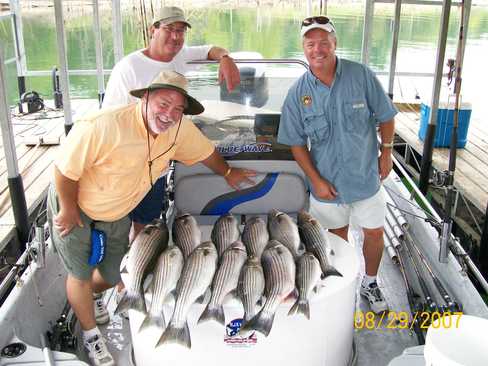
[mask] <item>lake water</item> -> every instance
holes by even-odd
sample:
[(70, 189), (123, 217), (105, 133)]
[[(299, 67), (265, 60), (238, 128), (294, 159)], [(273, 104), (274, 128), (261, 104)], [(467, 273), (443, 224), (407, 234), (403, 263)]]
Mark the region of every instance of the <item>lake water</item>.
[[(290, 7), (226, 9), (205, 8), (199, 9), (186, 9), (193, 26), (187, 34), (187, 45), (214, 44), (235, 51), (257, 51), (267, 58), (303, 58), (301, 50), (301, 40), (298, 33), (301, 19), (305, 16), (305, 5), (302, 9)], [(403, 6), (397, 62), (397, 71), (410, 72), (434, 72), (435, 59), (440, 19), (440, 7), (428, 6)], [(488, 111), (485, 91), (488, 80), (488, 70), (485, 63), (488, 58), (488, 10), (478, 7), (472, 8), (463, 73), (463, 100), (472, 102), (474, 115), (480, 117)], [(28, 70), (50, 70), (57, 62), (54, 13), (52, 8), (23, 10), (23, 28)], [(95, 69), (95, 55), (91, 8), (65, 8), (68, 61), (70, 69)], [(338, 55), (354, 60), (360, 61), (363, 23), (363, 6), (331, 4), (328, 9), (329, 16), (333, 18), (338, 34)], [(370, 50), (370, 66), (376, 71), (389, 71), (394, 5), (376, 4), (373, 28), (373, 38)], [(126, 54), (143, 46), (140, 21), (137, 10), (124, 12), (123, 21), (124, 50)], [(432, 78), (410, 79), (403, 76), (397, 83), (397, 89), (407, 98), (412, 98), (412, 90), (416, 90), (422, 99), (430, 98)], [(113, 52), (111, 18), (111, 10), (101, 9), (104, 67), (110, 70), (113, 66)], [(97, 82), (94, 76), (71, 76), (70, 80), (72, 97), (97, 97)], [(450, 21), (448, 41), (447, 58), (455, 58), (460, 11), (453, 9)], [(39, 91), (44, 98), (52, 99), (51, 79), (44, 77), (30, 77), (27, 81), (27, 89)], [(7, 58), (14, 56), (10, 20), (2, 20), (0, 24), (0, 38)], [(9, 101), (15, 103), (17, 96), (15, 63), (7, 66)]]

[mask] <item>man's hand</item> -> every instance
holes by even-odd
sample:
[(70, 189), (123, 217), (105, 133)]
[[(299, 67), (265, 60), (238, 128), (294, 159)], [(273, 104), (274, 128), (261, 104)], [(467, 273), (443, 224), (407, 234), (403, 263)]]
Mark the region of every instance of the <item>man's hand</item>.
[(61, 208), (57, 215), (53, 219), (54, 228), (59, 232), (61, 237), (65, 236), (76, 226), (83, 227), (83, 224), (81, 220), (79, 209), (77, 207), (70, 209), (65, 209)]
[(227, 184), (236, 190), (240, 190), (240, 186), (242, 183), (246, 183), (249, 185), (255, 185), (255, 182), (248, 177), (252, 177), (256, 176), (256, 172), (252, 170), (239, 168), (231, 168), (230, 173), (225, 177)]
[(378, 166), (379, 170), (380, 180), (384, 180), (389, 174), (393, 166), (393, 164), (391, 155), (391, 151), (390, 149), (387, 151), (382, 151), (381, 154), (378, 159)]
[(240, 75), (239, 70), (236, 65), (232, 58), (228, 56), (225, 56), (220, 58), (219, 77), (219, 85), (225, 80), (228, 91), (232, 91), (240, 82)]
[(331, 183), (326, 180), (322, 178), (320, 178), (313, 182), (312, 183), (311, 181), (313, 189), (314, 192), (316, 197), (321, 199), (328, 200), (332, 200), (336, 198), (338, 194), (338, 193), (335, 188)]

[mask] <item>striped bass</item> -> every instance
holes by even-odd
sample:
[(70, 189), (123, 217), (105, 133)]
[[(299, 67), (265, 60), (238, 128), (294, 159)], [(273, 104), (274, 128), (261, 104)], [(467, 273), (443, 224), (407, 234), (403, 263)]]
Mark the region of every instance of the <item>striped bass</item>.
[(225, 317), (223, 307), (222, 305), (225, 297), (237, 288), (240, 272), (247, 258), (246, 248), (242, 242), (237, 241), (225, 250), (221, 258), (219, 267), (214, 277), (212, 285), (212, 292), (210, 300), (205, 310), (199, 318), (198, 323), (210, 320), (215, 320), (225, 326)]
[(300, 230), (300, 234), (307, 250), (308, 251), (314, 254), (320, 263), (323, 274), (322, 273), (322, 278), (329, 276), (338, 276), (342, 277), (342, 274), (332, 265), (331, 254), (333, 253), (330, 247), (324, 232), (324, 230), (320, 223), (308, 213), (304, 211), (300, 211), (298, 215), (298, 223)]
[(258, 217), (251, 217), (246, 223), (242, 235), (242, 240), (246, 247), (249, 257), (255, 257), (260, 260), (263, 252), (269, 240), (269, 234), (267, 228), (266, 222), (262, 218)]
[(189, 214), (184, 214), (179, 216), (174, 220), (172, 228), (172, 233), (173, 243), (181, 249), (183, 253), (184, 259), (188, 258), (191, 253), (197, 246), (201, 244), (201, 232), (196, 221), (194, 217)]
[(298, 253), (300, 246), (300, 238), (297, 225), (290, 216), (285, 213), (279, 211), (273, 208), (268, 215), (268, 228), (270, 236), (270, 239), (278, 241), (287, 247), (295, 259), (298, 255)]
[(125, 282), (126, 292), (116, 308), (115, 313), (119, 314), (129, 309), (134, 309), (146, 313), (146, 307), (144, 299), (143, 285), (143, 281), (147, 273), (151, 272), (159, 256), (168, 246), (169, 234), (168, 229), (165, 222), (161, 220), (155, 220), (147, 225), (143, 229), (134, 240), (129, 250), (125, 269), (129, 272)]
[(211, 235), (211, 239), (215, 245), (217, 249), (219, 257), (220, 258), (226, 249), (233, 243), (238, 240), (240, 236), (239, 225), (238, 221), (232, 214), (228, 213), (219, 217), (214, 226)]
[(158, 342), (157, 346), (167, 343), (176, 343), (191, 349), (191, 339), (187, 321), (187, 316), (191, 306), (199, 297), (203, 296), (211, 284), (217, 265), (218, 256), (215, 246), (212, 242), (208, 241), (201, 244), (193, 251), (185, 263), (179, 280), (176, 289), (176, 299), (175, 306), (171, 320)]
[(161, 329), (161, 333), (166, 326), (163, 309), (163, 306), (169, 294), (175, 289), (183, 267), (184, 261), (182, 252), (180, 248), (176, 246), (173, 246), (168, 248), (160, 255), (153, 275), (152, 284), (152, 292), (153, 292), (150, 310), (140, 327), (139, 331), (147, 327), (154, 326)]
[(288, 314), (289, 315), (300, 313), (304, 314), (310, 320), (310, 310), (309, 301), (312, 291), (317, 285), (321, 278), (322, 271), (318, 260), (311, 252), (305, 252), (298, 260), (297, 265), (296, 282), (296, 286), (298, 290), (298, 298), (290, 310)]
[(295, 289), (295, 264), (293, 256), (287, 247), (275, 240), (271, 240), (268, 245), (262, 256), (262, 261), (265, 278), (265, 294), (266, 300), (262, 308), (259, 313), (242, 327), (240, 331), (245, 331), (256, 330), (268, 337), (272, 327), (275, 314), (278, 307), (288, 296)]
[(244, 309), (244, 321), (246, 322), (256, 315), (256, 305), (261, 298), (262, 297), (265, 285), (265, 281), (263, 269), (261, 265), (261, 260), (255, 257), (250, 257), (245, 263), (242, 269), (238, 284), (238, 295), (242, 302)]

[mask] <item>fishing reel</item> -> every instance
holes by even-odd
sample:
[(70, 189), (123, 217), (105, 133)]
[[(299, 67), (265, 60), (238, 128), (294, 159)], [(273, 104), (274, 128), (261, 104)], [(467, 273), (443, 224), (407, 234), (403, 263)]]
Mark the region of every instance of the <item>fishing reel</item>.
[(439, 188), (447, 186), (448, 178), (448, 173), (450, 173), (446, 170), (442, 171), (438, 170), (434, 170), (432, 174), (431, 181), (431, 183), (434, 187)]
[(27, 113), (34, 113), (40, 111), (45, 108), (44, 107), (44, 102), (43, 100), (37, 92), (33, 91), (28, 91), (30, 92), (26, 92), (21, 95), (20, 103), (23, 104), (27, 104)]
[(65, 352), (69, 352), (74, 353), (77, 349), (77, 339), (74, 333), (74, 326), (76, 321), (76, 317), (73, 312), (70, 308), (68, 302), (62, 312), (62, 313), (53, 326), (52, 325), (51, 331), (47, 331), (47, 337), (51, 350)]

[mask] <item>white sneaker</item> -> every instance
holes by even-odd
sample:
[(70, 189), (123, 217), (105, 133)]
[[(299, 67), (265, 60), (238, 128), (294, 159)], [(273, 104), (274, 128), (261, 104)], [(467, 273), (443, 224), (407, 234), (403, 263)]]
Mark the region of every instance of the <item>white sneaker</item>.
[(384, 297), (381, 291), (378, 286), (376, 280), (375, 282), (370, 283), (368, 287), (361, 285), (360, 294), (368, 300), (371, 310), (376, 313), (381, 313), (388, 310), (388, 306)]
[(94, 293), (93, 295), (94, 305), (94, 311), (96, 323), (97, 325), (106, 324), (109, 320), (109, 314), (107, 309), (103, 300), (103, 294), (101, 293), (97, 293), (99, 294)]
[(109, 352), (106, 345), (104, 340), (101, 335), (95, 335), (95, 336), (85, 341), (84, 344), (85, 348), (87, 349), (89, 358), (93, 366), (115, 366), (115, 362), (112, 356)]

